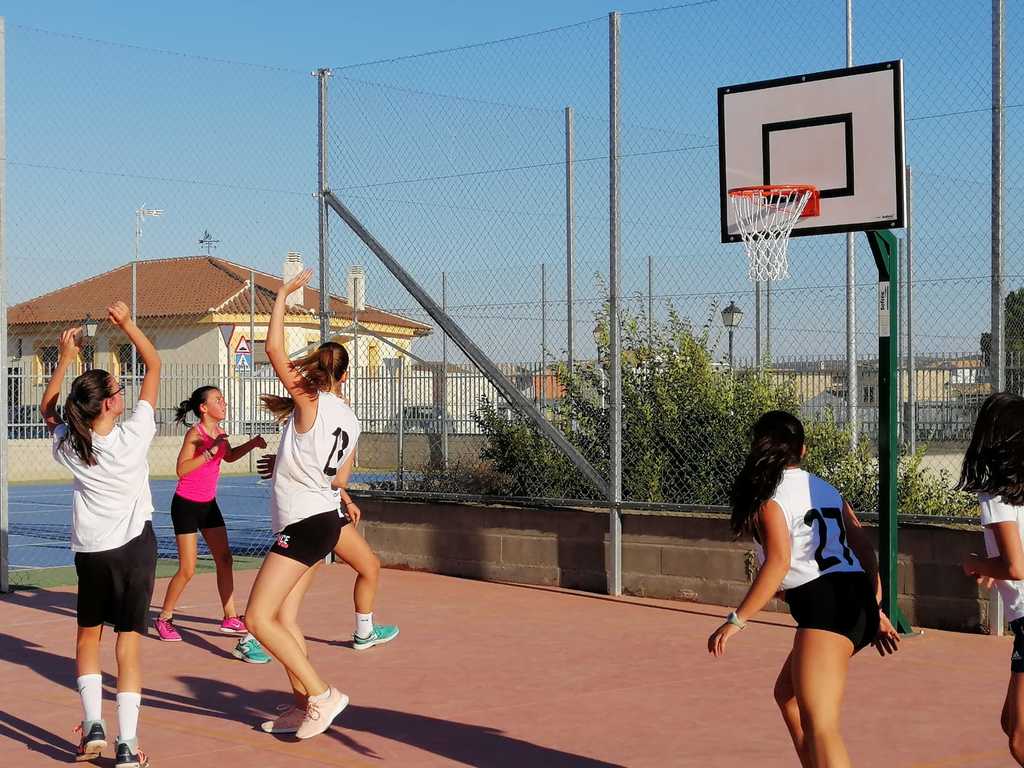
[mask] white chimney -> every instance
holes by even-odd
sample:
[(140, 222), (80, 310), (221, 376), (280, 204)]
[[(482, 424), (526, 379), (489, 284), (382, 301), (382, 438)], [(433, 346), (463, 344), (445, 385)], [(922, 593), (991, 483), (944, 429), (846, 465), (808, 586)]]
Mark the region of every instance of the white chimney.
[(353, 265), (349, 267), (347, 275), (347, 297), (351, 307), (356, 312), (360, 312), (365, 310), (365, 270), (360, 266)]
[[(304, 270), (301, 255), (297, 252), (288, 252), (283, 267), (282, 279), (285, 284), (297, 276)], [(300, 288), (286, 297), (286, 307), (292, 307), (302, 306), (304, 303), (304, 288)]]

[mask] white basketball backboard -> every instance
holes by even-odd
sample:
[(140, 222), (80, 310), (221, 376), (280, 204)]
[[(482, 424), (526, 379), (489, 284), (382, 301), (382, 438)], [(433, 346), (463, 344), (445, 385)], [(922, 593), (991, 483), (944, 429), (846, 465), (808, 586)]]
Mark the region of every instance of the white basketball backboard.
[(740, 237), (726, 193), (736, 187), (775, 184), (813, 184), (820, 191), (820, 216), (799, 219), (790, 236), (797, 236), (904, 227), (905, 206), (905, 166), (902, 61), (888, 62), (724, 87), (718, 89), (721, 223), (722, 242), (738, 242)]

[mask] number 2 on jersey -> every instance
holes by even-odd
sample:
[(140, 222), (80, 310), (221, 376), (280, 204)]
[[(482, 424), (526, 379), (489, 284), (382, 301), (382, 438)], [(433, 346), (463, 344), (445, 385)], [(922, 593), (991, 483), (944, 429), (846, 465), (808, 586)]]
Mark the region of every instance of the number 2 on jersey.
[[(334, 477), (336, 475), (343, 455), (349, 444), (349, 435), (339, 427), (331, 433), (334, 437), (334, 442), (323, 470), (325, 475)], [(341, 444), (339, 449), (339, 440)]]
[(849, 564), (853, 564), (850, 547), (848, 547), (842, 509), (836, 508), (809, 509), (804, 518), (804, 523), (810, 527), (817, 525), (819, 542), (814, 555), (820, 571), (825, 571), (841, 564), (840, 558), (833, 555), (823, 556), (825, 548), (829, 543), (829, 537), (830, 527), (827, 520), (836, 520), (835, 528), (838, 532), (838, 540), (842, 550), (843, 559)]

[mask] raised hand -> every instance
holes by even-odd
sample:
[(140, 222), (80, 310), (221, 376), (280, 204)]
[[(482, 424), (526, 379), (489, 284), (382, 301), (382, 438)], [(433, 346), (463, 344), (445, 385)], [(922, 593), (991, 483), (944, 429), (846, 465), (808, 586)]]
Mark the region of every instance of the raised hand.
[(305, 286), (309, 281), (313, 274), (312, 269), (305, 269), (291, 280), (282, 284), (281, 288), (278, 290), (278, 294), (282, 294), (287, 295)]
[(123, 329), (131, 322), (131, 315), (128, 307), (123, 301), (118, 301), (107, 307), (108, 319), (116, 326)]
[(82, 327), (76, 327), (63, 330), (59, 340), (59, 354), (61, 359), (74, 359), (79, 354), (81, 347), (80, 341), (82, 331)]

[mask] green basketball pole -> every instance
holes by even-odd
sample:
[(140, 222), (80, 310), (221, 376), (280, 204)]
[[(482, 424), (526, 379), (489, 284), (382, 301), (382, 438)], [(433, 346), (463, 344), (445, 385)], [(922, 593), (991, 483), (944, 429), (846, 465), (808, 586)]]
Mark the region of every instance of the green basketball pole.
[(898, 246), (896, 237), (887, 230), (866, 232), (878, 272), (878, 303), (879, 423), (878, 446), (879, 481), (878, 503), (879, 521), (879, 564), (882, 587), (882, 607), (899, 633), (908, 633), (913, 630), (898, 607), (898, 495), (897, 491), (899, 450), (897, 413), (898, 409), (897, 374), (899, 328), (899, 300)]

